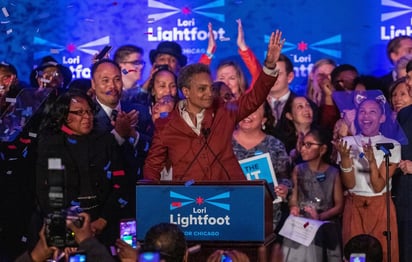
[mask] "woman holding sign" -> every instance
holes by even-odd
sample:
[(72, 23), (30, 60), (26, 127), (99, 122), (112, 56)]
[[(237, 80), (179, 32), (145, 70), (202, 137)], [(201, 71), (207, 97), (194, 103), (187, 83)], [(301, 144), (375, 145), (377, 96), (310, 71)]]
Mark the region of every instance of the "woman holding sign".
[[(288, 192), (288, 187), (291, 187), (291, 183), (289, 177), (289, 157), (282, 142), (274, 137), (266, 134), (261, 130), (266, 128), (266, 126), (271, 126), (273, 122), (273, 118), (270, 107), (266, 101), (254, 112), (239, 122), (238, 128), (234, 131), (232, 140), (233, 150), (238, 160), (249, 158), (260, 154), (269, 153), (270, 157), (279, 185), (280, 186), (275, 187), (275, 194), (285, 199)], [(280, 209), (280, 205), (275, 204), (274, 209), (274, 229), (278, 224), (281, 216)]]

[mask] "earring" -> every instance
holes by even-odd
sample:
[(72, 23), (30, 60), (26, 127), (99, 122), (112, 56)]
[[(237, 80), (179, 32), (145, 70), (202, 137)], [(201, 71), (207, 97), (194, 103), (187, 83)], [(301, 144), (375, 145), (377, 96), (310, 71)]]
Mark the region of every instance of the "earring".
[(261, 126), (262, 130), (263, 130), (267, 129), (266, 128), (265, 124), (263, 122), (262, 124), (262, 128)]

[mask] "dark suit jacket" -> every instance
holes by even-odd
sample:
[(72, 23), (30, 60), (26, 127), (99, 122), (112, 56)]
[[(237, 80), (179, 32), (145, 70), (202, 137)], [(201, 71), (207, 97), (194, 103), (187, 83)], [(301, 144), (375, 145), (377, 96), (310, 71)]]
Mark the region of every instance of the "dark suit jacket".
[(194, 132), (181, 117), (178, 108), (171, 112), (167, 118), (157, 120), (155, 124), (155, 131), (151, 147), (144, 168), (144, 178), (155, 180), (159, 180), (161, 171), (168, 161), (170, 161), (173, 169), (173, 180), (178, 181), (194, 179), (198, 181), (203, 180), (245, 180), (245, 177), (233, 152), (231, 142), (232, 134), (237, 123), (244, 118), (256, 110), (265, 100), (268, 93), (275, 82), (276, 78), (269, 76), (262, 72), (255, 85), (252, 89), (242, 96), (237, 101), (226, 103), (220, 100), (210, 108), (206, 109), (202, 125), (203, 132), (199, 135)]

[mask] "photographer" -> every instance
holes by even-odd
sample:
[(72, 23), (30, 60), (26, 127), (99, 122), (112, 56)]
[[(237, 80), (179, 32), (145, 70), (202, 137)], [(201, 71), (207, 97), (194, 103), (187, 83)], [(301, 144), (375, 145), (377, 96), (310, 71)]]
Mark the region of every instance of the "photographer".
[[(77, 227), (71, 220), (67, 220), (67, 228), (74, 232), (76, 242), (78, 245), (77, 252), (85, 253), (88, 261), (115, 261), (108, 252), (104, 245), (99, 242), (93, 235), (93, 234), (90, 222), (90, 216), (86, 213), (80, 213), (78, 217), (82, 217), (83, 223), (81, 227)], [(48, 247), (45, 234), (45, 227), (44, 225), (39, 234), (40, 238), (35, 247), (31, 252), (26, 252), (19, 257), (15, 262), (30, 262), (45, 261), (53, 256), (53, 260), (58, 261), (63, 258), (64, 251), (60, 251), (57, 247)], [(65, 256), (69, 256), (71, 254), (66, 253)]]

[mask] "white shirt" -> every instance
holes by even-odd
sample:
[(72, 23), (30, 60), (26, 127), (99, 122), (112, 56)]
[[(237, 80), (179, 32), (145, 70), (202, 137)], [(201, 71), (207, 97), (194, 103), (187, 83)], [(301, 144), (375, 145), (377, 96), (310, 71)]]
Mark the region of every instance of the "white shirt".
[[(353, 166), (355, 178), (355, 186), (351, 189), (348, 190), (348, 191), (357, 195), (366, 196), (377, 196), (381, 195), (386, 192), (386, 187), (380, 192), (374, 192), (370, 181), (370, 177), (369, 164), (365, 157), (360, 153), (363, 153), (362, 145), (368, 143), (370, 138), (375, 158), (378, 168), (384, 160), (384, 151), (376, 149), (376, 144), (381, 143), (394, 143), (394, 148), (390, 150), (391, 155), (389, 159), (389, 163), (399, 163), (401, 159), (401, 147), (399, 143), (395, 140), (386, 137), (380, 134), (376, 136), (370, 137), (363, 136), (362, 134), (358, 134), (360, 135), (344, 137), (343, 140), (347, 142), (347, 147), (351, 146), (350, 157), (353, 161)], [(339, 154), (337, 162), (340, 163), (341, 158)], [(389, 183), (391, 183), (391, 179), (389, 179)], [(343, 176), (347, 174), (342, 174)]]

